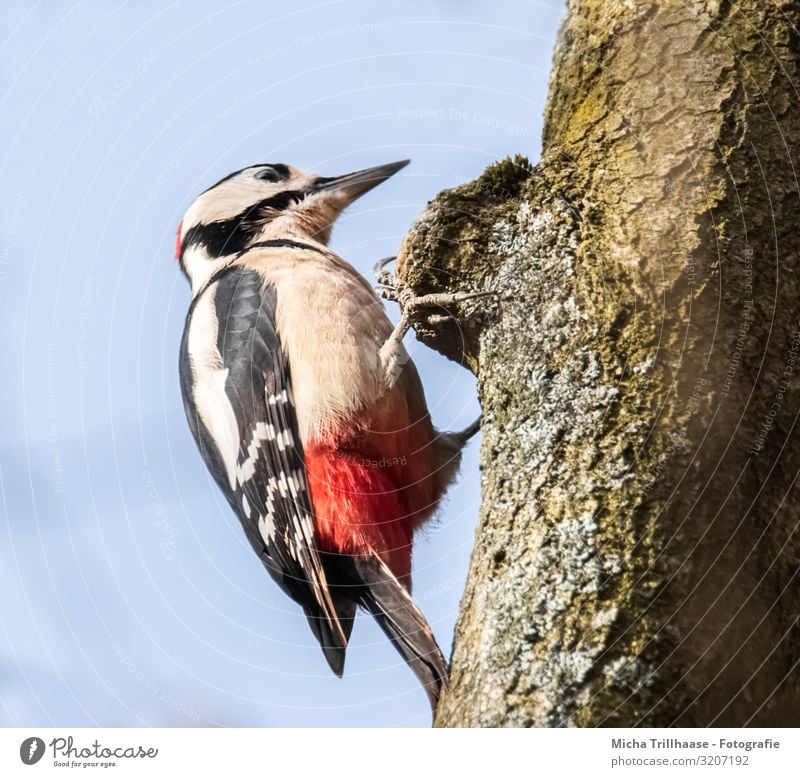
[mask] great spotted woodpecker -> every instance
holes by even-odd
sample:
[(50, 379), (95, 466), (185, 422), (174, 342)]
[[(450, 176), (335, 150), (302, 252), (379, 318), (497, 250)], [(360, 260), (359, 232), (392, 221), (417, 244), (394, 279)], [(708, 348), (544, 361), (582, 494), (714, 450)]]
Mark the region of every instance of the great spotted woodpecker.
[(402, 323), (394, 330), (374, 289), (356, 270), (327, 247), (333, 222), (348, 204), (407, 165), (404, 161), (333, 178), (314, 176), (282, 164), (257, 164), (231, 174), (201, 194), (189, 208), (178, 231), (177, 258), (193, 289), (180, 351), (180, 381), (188, 423), (207, 466), (241, 522), (253, 549), (281, 588), (301, 606), (332, 670), (341, 677), (357, 605), (370, 612), (423, 684), (434, 709), (448, 669), (428, 624), (410, 597), (413, 532), (433, 515), (458, 469), (462, 447), (477, 430), (477, 423), (460, 433), (437, 433), (431, 422), (419, 376), (402, 345), (410, 308), (427, 302), (399, 295), (405, 307)]

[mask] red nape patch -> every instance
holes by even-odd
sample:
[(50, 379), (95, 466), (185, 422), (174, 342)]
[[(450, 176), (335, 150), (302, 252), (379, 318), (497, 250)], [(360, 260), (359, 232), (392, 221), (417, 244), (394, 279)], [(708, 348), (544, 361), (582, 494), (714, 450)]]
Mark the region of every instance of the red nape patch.
[(419, 521), (410, 516), (400, 480), (390, 467), (374, 466), (372, 461), (361, 456), (326, 446), (312, 446), (306, 453), (306, 462), (310, 491), (322, 551), (356, 553), (375, 550), (409, 591), (411, 586), (411, 562), (413, 531)]
[(176, 262), (180, 259), (182, 244), (182, 221), (179, 225), (177, 232), (175, 258)]

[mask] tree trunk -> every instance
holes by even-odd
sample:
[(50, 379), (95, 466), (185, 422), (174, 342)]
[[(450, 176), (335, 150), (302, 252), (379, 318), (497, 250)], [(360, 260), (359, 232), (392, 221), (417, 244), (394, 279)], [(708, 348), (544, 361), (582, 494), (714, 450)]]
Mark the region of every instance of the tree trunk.
[(495, 297), (463, 303), (448, 323), (417, 323), (419, 339), (475, 371), (483, 409), (483, 506), (455, 639), (451, 688), (443, 696), (436, 719), (437, 726), (800, 725), (800, 542), (798, 501), (800, 377), (800, 212), (795, 158), (800, 150), (798, 78), (800, 3), (775, 0), (641, 2), (571, 0), (556, 49), (541, 163), (533, 169), (520, 157), (491, 166), (478, 180), (440, 194), (411, 229), (400, 257), (400, 274), (417, 292), (493, 290)]

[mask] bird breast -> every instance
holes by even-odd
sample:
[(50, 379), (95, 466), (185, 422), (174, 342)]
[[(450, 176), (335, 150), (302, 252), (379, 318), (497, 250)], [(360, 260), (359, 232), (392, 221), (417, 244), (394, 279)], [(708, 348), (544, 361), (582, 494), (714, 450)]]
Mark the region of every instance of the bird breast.
[(364, 278), (345, 262), (327, 257), (289, 256), (279, 259), (272, 253), (269, 259), (256, 265), (266, 281), (277, 288), (277, 328), (289, 365), (300, 434), (304, 445), (336, 435), (338, 430), (351, 429), (355, 419), (382, 405), (387, 389), (379, 350), (393, 329), (380, 300)]

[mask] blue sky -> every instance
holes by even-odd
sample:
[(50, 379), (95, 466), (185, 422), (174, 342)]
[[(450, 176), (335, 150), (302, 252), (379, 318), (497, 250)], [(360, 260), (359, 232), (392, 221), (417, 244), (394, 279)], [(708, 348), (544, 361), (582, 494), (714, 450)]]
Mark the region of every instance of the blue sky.
[[(230, 725), (235, 726), (427, 726), (428, 703), (415, 678), (367, 616), (358, 618), (343, 681), (331, 675), (300, 611), (268, 578), (202, 464), (185, 423), (177, 379), (177, 351), (190, 291), (172, 259), (177, 225), (194, 196), (231, 170), (256, 162), (285, 162), (329, 176), (408, 157), (413, 164), (351, 208), (336, 227), (331, 245), (367, 275), (376, 259), (396, 252), (408, 226), (438, 191), (477, 176), (487, 164), (515, 152), (537, 157), (554, 36), (563, 14), (562, 1), (498, 0), (267, 2), (85, 2), (8, 0), (0, 9), (0, 139), (0, 309), (4, 330), (3, 430), (0, 457), (0, 722), (4, 726)], [(480, 506), (477, 444), (467, 451), (460, 480), (436, 523), (418, 542), (414, 567), (415, 595), (448, 656)], [(478, 414), (472, 377), (408, 337), (406, 342), (423, 376), (434, 421), (442, 428), (462, 428)]]

